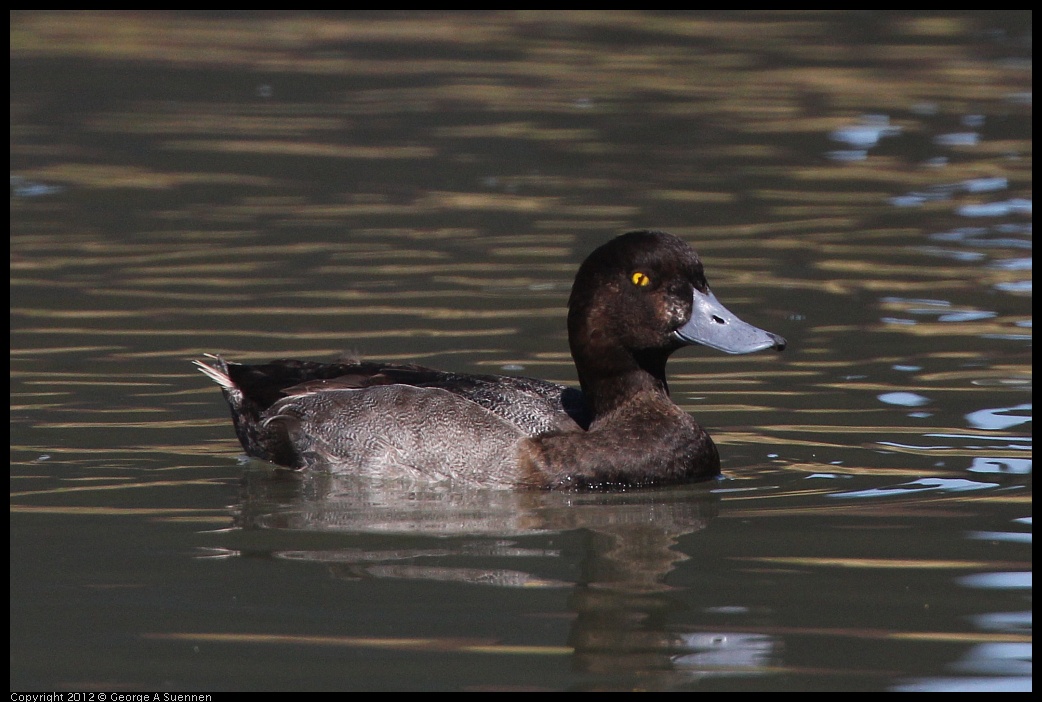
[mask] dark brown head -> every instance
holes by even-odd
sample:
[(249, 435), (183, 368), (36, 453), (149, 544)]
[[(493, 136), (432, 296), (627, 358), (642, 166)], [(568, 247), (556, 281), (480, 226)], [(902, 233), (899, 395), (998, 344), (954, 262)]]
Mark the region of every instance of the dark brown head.
[(700, 344), (730, 353), (747, 353), (769, 348), (784, 349), (785, 339), (744, 323), (720, 304), (710, 290), (700, 258), (686, 242), (668, 233), (656, 231), (634, 231), (616, 238), (593, 251), (579, 268), (570, 296), (568, 322), (570, 343), (584, 389), (588, 391), (595, 376), (619, 375), (637, 366), (664, 381), (664, 364), (670, 354), (683, 345)]

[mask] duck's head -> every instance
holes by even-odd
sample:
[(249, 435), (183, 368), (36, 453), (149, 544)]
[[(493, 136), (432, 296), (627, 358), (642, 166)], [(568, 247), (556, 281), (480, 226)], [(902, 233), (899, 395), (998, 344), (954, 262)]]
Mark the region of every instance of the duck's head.
[(780, 351), (786, 347), (785, 338), (745, 323), (721, 304), (710, 289), (699, 257), (687, 243), (672, 235), (656, 231), (635, 231), (617, 237), (592, 252), (582, 264), (576, 276), (569, 303), (569, 333), (572, 350), (582, 379), (584, 364), (593, 368), (614, 366), (624, 355), (633, 358), (653, 372), (675, 350), (685, 345), (701, 345), (732, 354), (742, 354), (773, 348)]

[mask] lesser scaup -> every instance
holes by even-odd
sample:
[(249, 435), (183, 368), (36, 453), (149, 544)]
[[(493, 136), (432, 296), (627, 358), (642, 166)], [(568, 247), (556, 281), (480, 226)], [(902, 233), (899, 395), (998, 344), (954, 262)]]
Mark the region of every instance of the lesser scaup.
[(212, 355), (213, 365), (196, 361), (201, 371), (220, 385), (230, 406), (237, 436), (248, 454), (294, 470), (322, 465), (332, 470), (375, 477), (461, 480), (479, 485), (551, 488), (605, 488), (698, 482), (720, 474), (719, 453), (707, 432), (670, 399), (665, 374), (667, 357), (684, 345), (704, 345), (733, 355), (786, 346), (784, 338), (749, 325), (724, 308), (710, 290), (699, 257), (683, 240), (661, 231), (635, 231), (615, 238), (592, 252), (578, 270), (568, 305), (569, 342), (581, 386), (579, 390), (531, 378), (451, 373), (418, 366), (357, 361), (330, 363), (284, 360), (261, 365), (240, 365)]

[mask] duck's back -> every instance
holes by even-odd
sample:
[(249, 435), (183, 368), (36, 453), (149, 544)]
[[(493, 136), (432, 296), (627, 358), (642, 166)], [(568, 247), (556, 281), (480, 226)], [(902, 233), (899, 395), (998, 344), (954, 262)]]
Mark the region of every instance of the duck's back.
[(354, 362), (327, 364), (289, 360), (257, 365), (230, 364), (215, 356), (213, 365), (198, 365), (224, 389), (240, 439), (248, 454), (283, 465), (299, 468), (321, 463), (340, 470), (385, 477), (396, 475), (435, 478), (480, 476), (479, 482), (516, 483), (517, 445), (524, 438), (543, 434), (586, 430), (590, 415), (579, 390), (531, 378), (450, 373), (413, 365)]

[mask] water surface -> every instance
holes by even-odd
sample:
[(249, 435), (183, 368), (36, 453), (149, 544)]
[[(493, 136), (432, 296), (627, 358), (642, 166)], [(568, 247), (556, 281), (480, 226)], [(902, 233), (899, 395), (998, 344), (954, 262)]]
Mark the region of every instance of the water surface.
[[(11, 689), (99, 690), (382, 689), (436, 690), (998, 690), (1031, 688), (1031, 14), (1002, 12), (209, 14), (18, 12), (11, 16)], [(469, 372), (524, 374), (574, 384), (564, 327), (565, 302), (578, 262), (606, 239), (633, 228), (665, 228), (699, 250), (717, 296), (740, 317), (789, 339), (785, 353), (730, 357), (704, 349), (680, 350), (668, 364), (673, 398), (708, 427), (720, 447), (725, 478), (707, 484), (620, 494), (552, 494), (373, 484), (321, 475), (285, 478), (242, 458), (220, 392), (188, 364), (206, 351), (249, 362), (284, 357), (328, 359), (344, 352)]]

